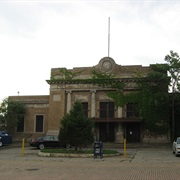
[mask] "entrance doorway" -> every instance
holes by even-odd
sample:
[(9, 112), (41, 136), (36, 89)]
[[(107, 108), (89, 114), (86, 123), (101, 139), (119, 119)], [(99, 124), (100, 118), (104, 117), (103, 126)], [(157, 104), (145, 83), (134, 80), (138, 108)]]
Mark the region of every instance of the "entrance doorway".
[(99, 140), (103, 142), (114, 142), (115, 138), (115, 123), (99, 123)]
[(126, 123), (126, 136), (127, 142), (132, 143), (139, 143), (140, 141), (140, 123)]

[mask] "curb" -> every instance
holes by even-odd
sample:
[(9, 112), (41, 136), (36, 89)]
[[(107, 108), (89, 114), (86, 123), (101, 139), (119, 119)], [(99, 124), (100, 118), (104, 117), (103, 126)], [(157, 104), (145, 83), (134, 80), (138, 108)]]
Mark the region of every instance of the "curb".
[[(94, 154), (77, 154), (63, 153), (44, 153), (40, 151), (38, 152), (38, 156), (47, 157), (61, 157), (76, 158), (94, 158)], [(122, 154), (118, 153), (116, 154), (104, 154), (103, 157), (112, 157), (119, 156)]]

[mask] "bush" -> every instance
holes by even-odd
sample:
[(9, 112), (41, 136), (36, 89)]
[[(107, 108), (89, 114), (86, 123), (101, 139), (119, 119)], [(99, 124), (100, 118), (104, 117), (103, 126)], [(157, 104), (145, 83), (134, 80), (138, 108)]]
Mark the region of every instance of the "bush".
[(94, 141), (92, 129), (94, 124), (92, 119), (86, 117), (81, 103), (76, 101), (73, 107), (70, 111), (69, 113), (68, 113), (61, 119), (60, 124), (59, 140), (64, 144), (69, 144), (73, 147), (74, 145), (76, 152), (78, 148), (84, 147), (90, 144)]

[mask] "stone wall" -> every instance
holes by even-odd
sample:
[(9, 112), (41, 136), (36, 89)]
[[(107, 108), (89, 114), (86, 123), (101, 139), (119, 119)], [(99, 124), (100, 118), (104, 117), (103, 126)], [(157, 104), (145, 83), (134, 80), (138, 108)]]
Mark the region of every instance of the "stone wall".
[(151, 133), (145, 133), (142, 138), (142, 143), (150, 143), (148, 144), (155, 143), (161, 143), (159, 144), (164, 143), (170, 143), (171, 142), (170, 137), (170, 135), (169, 134), (165, 135), (155, 135)]

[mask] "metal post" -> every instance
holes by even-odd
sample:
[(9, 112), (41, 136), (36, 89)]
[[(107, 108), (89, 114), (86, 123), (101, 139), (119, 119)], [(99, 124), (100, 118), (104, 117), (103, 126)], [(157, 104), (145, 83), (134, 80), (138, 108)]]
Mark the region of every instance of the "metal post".
[(25, 139), (23, 137), (22, 142), (22, 156), (24, 156), (24, 143)]
[(107, 126), (106, 129), (107, 127), (106, 131), (107, 135), (106, 140), (109, 141), (109, 104), (107, 102), (106, 107), (107, 112), (106, 110), (107, 115), (106, 113), (107, 123), (106, 121), (107, 124)]
[(126, 158), (126, 139), (124, 139), (124, 158)]

